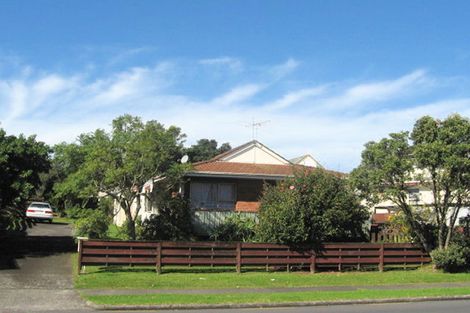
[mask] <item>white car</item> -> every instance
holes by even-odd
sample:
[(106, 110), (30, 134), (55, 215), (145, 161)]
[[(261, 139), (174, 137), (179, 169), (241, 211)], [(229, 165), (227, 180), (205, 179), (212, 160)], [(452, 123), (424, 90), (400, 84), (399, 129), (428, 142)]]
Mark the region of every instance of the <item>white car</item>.
[(43, 202), (32, 202), (29, 206), (26, 211), (26, 217), (35, 220), (46, 220), (50, 222), (48, 223), (51, 223), (53, 219), (53, 212), (52, 208), (49, 203)]

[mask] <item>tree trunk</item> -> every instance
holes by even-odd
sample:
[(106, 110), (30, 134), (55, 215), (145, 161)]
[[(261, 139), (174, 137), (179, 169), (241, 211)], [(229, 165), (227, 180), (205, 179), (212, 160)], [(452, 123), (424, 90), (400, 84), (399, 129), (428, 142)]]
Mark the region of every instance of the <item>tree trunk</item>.
[(136, 238), (135, 221), (132, 215), (131, 209), (132, 203), (129, 204), (125, 202), (127, 201), (122, 200), (121, 202), (121, 206), (125, 213), (126, 217), (126, 221), (127, 233), (131, 240), (135, 240)]
[(439, 249), (444, 249), (445, 247), (445, 241), (446, 233), (445, 235), (446, 229), (445, 220), (443, 221), (441, 221), (441, 225), (437, 225), (439, 226), (438, 233), (438, 245)]

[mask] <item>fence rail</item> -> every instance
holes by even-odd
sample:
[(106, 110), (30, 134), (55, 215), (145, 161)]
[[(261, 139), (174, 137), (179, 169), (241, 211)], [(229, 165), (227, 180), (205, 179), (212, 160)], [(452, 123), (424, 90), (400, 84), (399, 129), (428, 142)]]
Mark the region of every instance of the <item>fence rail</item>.
[(285, 267), (287, 271), (294, 267), (308, 270), (313, 273), (320, 269), (334, 269), (340, 271), (347, 268), (359, 269), (366, 267), (375, 267), (382, 271), (387, 266), (420, 266), (431, 262), (429, 255), (416, 245), (404, 243), (379, 244), (369, 243), (328, 243), (315, 250), (304, 247), (292, 247), (287, 245), (248, 243), (192, 242), (146, 242), (122, 241), (79, 240), (78, 246), (79, 256), (78, 271), (80, 275), (83, 265), (95, 265), (106, 266), (110, 265), (149, 266), (155, 266), (157, 273), (161, 273), (163, 266), (173, 265), (194, 266), (234, 266), (237, 272), (241, 272), (242, 268), (257, 267), (264, 266), (267, 270), (274, 267), (279, 269)]

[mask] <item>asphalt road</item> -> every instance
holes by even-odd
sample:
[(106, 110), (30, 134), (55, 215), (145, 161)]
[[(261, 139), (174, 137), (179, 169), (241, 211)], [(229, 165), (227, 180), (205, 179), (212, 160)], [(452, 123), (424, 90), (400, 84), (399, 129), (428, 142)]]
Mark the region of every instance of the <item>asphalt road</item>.
[(71, 275), (72, 269), (70, 252), (74, 251), (75, 245), (71, 236), (71, 229), (69, 225), (59, 224), (46, 224), (40, 223), (28, 230), (28, 236), (11, 238), (7, 241), (2, 242), (2, 265), (0, 269), (0, 313), (35, 312), (47, 311), (52, 312), (63, 312), (69, 310), (77, 310), (81, 312), (86, 312), (87, 308), (74, 289)]
[[(428, 302), (410, 303), (388, 304), (349, 305), (329, 306), (308, 307), (288, 308), (269, 308), (265, 309), (261, 308), (251, 309), (228, 309), (224, 310), (218, 309), (208, 310), (210, 309), (198, 310), (172, 310), (158, 311), (160, 313), (173, 313), (177, 312), (190, 313), (215, 313), (219, 312), (228, 313), (311, 313), (447, 313), (466, 313), (470, 312), (470, 301), (443, 301), (439, 302)], [(89, 313), (89, 311), (73, 310), (63, 310), (62, 313)], [(133, 313), (142, 313), (157, 312), (157, 311), (130, 311)], [(129, 311), (106, 311), (104, 312), (125, 313), (129, 313)], [(49, 311), (53, 313), (57, 311)]]

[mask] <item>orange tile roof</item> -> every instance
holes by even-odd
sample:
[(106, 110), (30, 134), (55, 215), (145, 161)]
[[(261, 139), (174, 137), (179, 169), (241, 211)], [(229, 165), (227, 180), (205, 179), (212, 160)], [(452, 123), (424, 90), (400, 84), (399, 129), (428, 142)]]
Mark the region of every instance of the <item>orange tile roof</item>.
[(389, 221), (390, 218), (392, 214), (388, 213), (377, 213), (372, 215), (372, 223), (377, 224), (383, 224)]
[(294, 174), (295, 169), (301, 170), (306, 167), (302, 167), (290, 165), (255, 164), (251, 163), (223, 162), (203, 162), (194, 164), (193, 172), (220, 173), (235, 174), (260, 175), (286, 176), (290, 176)]
[[(285, 165), (263, 164), (245, 163), (214, 161), (205, 161), (193, 164), (193, 168), (190, 173), (212, 174), (219, 175), (225, 174), (230, 175), (230, 174), (234, 175), (273, 176), (281, 177), (293, 176), (296, 172), (309, 171), (315, 170), (316, 168), (300, 165), (295, 165), (291, 164)], [(344, 174), (339, 172), (329, 171), (331, 173), (338, 176), (344, 176)]]

